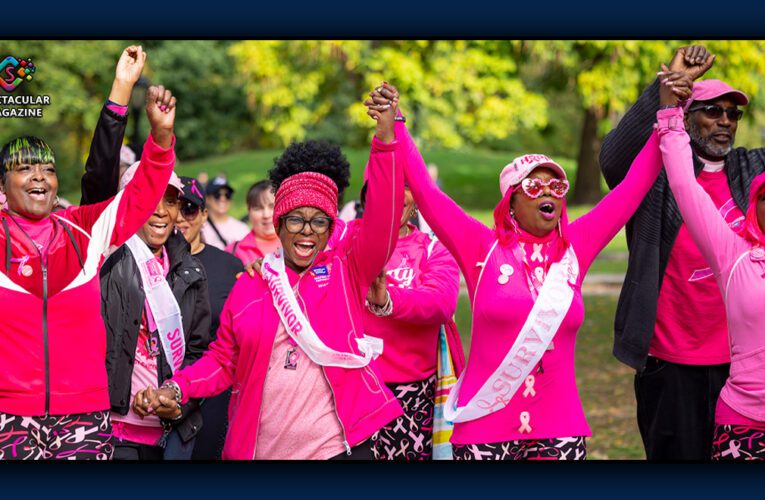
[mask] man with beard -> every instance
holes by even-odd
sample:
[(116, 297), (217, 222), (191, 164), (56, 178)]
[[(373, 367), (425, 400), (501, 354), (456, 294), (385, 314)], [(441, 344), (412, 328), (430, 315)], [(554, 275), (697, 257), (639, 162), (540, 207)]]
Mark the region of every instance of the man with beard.
[[(724, 304), (712, 272), (688, 233), (663, 171), (627, 226), (627, 236), (630, 255), (628, 268), (616, 311), (614, 353), (618, 359), (636, 369), (635, 385), (638, 423), (648, 459), (709, 460), (716, 401), (728, 374), (730, 358)], [(691, 99), (685, 103), (685, 125), (691, 138), (696, 179), (710, 196), (734, 232), (743, 227), (751, 180), (765, 169), (765, 149), (733, 148), (738, 123), (744, 112), (738, 108), (749, 103), (746, 95), (718, 79), (695, 82)], [(630, 165), (652, 130), (659, 104), (659, 80), (667, 77), (659, 72), (659, 79), (647, 88), (613, 131), (605, 138), (600, 155), (600, 167), (610, 187), (615, 186), (625, 177)], [(679, 48), (669, 70), (686, 72), (695, 80), (705, 73), (715, 60), (702, 46)]]

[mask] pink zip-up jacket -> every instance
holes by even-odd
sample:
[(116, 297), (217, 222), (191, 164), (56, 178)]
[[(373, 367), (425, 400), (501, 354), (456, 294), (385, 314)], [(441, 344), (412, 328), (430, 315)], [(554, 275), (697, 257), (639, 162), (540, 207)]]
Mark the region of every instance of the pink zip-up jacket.
[[(175, 161), (174, 148), (162, 149), (150, 136), (144, 147), (140, 167), (127, 187), (112, 199), (97, 204), (66, 209), (50, 216), (54, 227), (47, 253), (47, 264), (42, 262), (36, 249), (4, 209), (0, 215), (5, 223), (0, 229), (0, 302), (2, 306), (3, 340), (0, 359), (0, 412), (24, 416), (58, 415), (106, 410), (110, 408), (106, 367), (106, 334), (102, 317), (99, 272), (106, 251), (122, 244), (146, 222), (166, 190)], [(32, 272), (27, 276), (21, 272), (21, 258), (26, 256)], [(6, 270), (8, 237), (5, 224), (10, 232), (11, 266)]]
[[(364, 336), (363, 315), (365, 292), (395, 249), (403, 203), (403, 173), (405, 157), (399, 143), (385, 144), (374, 138), (369, 162), (370, 184), (367, 209), (362, 220), (342, 238), (333, 238), (334, 245), (319, 254), (311, 268), (299, 275), (288, 269), (290, 283), (297, 288), (298, 303), (318, 335), (327, 346), (338, 351), (359, 353), (355, 339)], [(192, 365), (175, 374), (173, 378), (180, 386), (184, 402), (189, 398), (213, 397), (233, 385), (232, 396), (229, 408), (229, 427), (223, 451), (224, 459), (254, 459), (257, 444), (262, 396), (275, 337), (280, 320), (265, 282), (259, 276), (252, 278), (243, 273), (232, 290), (221, 314), (217, 338), (203, 357)], [(362, 369), (322, 368), (334, 395), (334, 403), (348, 449), (366, 440), (375, 432), (402, 414), (402, 410), (395, 397), (385, 385), (375, 361)]]
[[(568, 234), (580, 266), (573, 302), (553, 340), (554, 348), (545, 352), (542, 359), (543, 370), (535, 370), (535, 395), (524, 396), (524, 385), (505, 408), (478, 419), (462, 423), (456, 423), (451, 441), (456, 444), (496, 443), (512, 440), (581, 436), (591, 435), (578, 394), (575, 375), (575, 345), (576, 335), (584, 317), (584, 306), (580, 286), (592, 261), (633, 214), (655, 180), (661, 168), (658, 135), (654, 132), (634, 162), (623, 182), (613, 190), (593, 209), (569, 225)], [(408, 150), (406, 177), (420, 211), (457, 262), (466, 280), (472, 307), (473, 321), (470, 354), (459, 398), (459, 406), (464, 405), (473, 397), (509, 351), (534, 304), (525, 276), (523, 263), (517, 261), (512, 248), (499, 244), (495, 231), (469, 216), (431, 181), (424, 161), (402, 123), (395, 133)], [(514, 271), (505, 284), (498, 282), (502, 264), (509, 264)], [(522, 431), (521, 412), (529, 412), (531, 432)]]
[[(723, 295), (728, 321), (728, 330), (731, 352), (730, 374), (720, 394), (720, 398), (739, 414), (756, 421), (765, 422), (765, 316), (763, 312), (765, 301), (765, 248), (754, 245), (731, 231), (712, 201), (695, 179), (689, 135), (685, 132), (682, 109), (659, 110), (658, 118), (661, 152), (671, 188), (689, 232), (712, 270)], [(750, 204), (758, 203), (753, 197), (761, 183), (756, 179), (752, 186)]]
[(450, 320), (456, 309), (459, 290), (459, 270), (455, 260), (441, 243), (410, 225), (411, 233), (407, 236), (399, 239), (396, 247), (386, 266), (388, 289), (393, 307), (391, 315), (379, 318), (365, 309), (364, 323), (367, 334), (384, 339), (384, 353), (377, 361), (386, 383), (412, 382), (427, 379), (436, 372), (439, 327)]

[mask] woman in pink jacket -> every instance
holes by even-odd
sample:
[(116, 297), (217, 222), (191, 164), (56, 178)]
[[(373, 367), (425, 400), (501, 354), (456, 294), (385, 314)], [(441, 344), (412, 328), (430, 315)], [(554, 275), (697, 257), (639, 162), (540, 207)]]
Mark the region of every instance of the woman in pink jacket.
[(21, 137), (8, 142), (0, 151), (0, 188), (7, 198), (7, 207), (0, 212), (0, 302), (3, 306), (3, 345), (0, 356), (0, 459), (111, 459), (113, 451), (106, 365), (106, 336), (101, 310), (99, 271), (105, 256), (124, 243), (146, 222), (164, 193), (175, 162), (173, 129), (176, 99), (161, 87), (150, 87), (146, 108), (152, 131), (143, 149), (140, 167), (132, 180), (120, 194), (100, 203), (53, 212), (57, 197), (58, 181), (53, 152), (45, 142), (35, 137)]
[[(337, 192), (348, 185), (349, 165), (337, 148), (312, 141), (290, 145), (269, 174), (276, 189), (274, 221), (283, 249), (264, 258), (261, 276), (242, 275), (232, 290), (221, 315), (217, 337), (201, 360), (175, 374), (171, 384), (156, 391), (150, 388), (137, 394), (133, 403), (138, 413), (183, 403), (189, 398), (210, 397), (233, 385), (229, 414), (229, 429), (223, 452), (223, 459), (290, 459), (371, 458), (370, 448), (365, 442), (380, 428), (403, 414), (398, 401), (387, 387), (373, 359), (381, 350), (380, 340), (364, 335), (362, 319), (365, 293), (395, 248), (403, 203), (403, 173), (405, 158), (394, 136), (394, 106), (378, 113), (378, 123), (370, 154), (368, 208), (362, 220), (331, 248), (326, 247), (337, 216)], [(300, 157), (314, 161), (293, 161)]]
[[(695, 179), (689, 136), (685, 131), (684, 112), (675, 99), (668, 96), (661, 102), (666, 108), (657, 113), (658, 129), (661, 150), (670, 186), (689, 232), (712, 269), (723, 296), (727, 315), (731, 358), (730, 374), (721, 392), (716, 409), (712, 456), (713, 460), (765, 460), (765, 317), (762, 310), (765, 298), (765, 174), (761, 174), (752, 181), (743, 231), (739, 234), (733, 232), (710, 197)], [(720, 123), (726, 121), (730, 123), (740, 118), (742, 112), (734, 106), (726, 109), (716, 106), (700, 108), (692, 103), (688, 112), (701, 112)], [(740, 92), (730, 88), (731, 94)]]
[[(573, 223), (568, 222), (564, 198), (569, 186), (564, 170), (550, 158), (537, 154), (520, 156), (503, 169), (499, 181), (502, 198), (494, 211), (495, 229), (491, 229), (469, 216), (435, 185), (403, 122), (397, 122), (396, 136), (408, 152), (406, 179), (422, 214), (457, 261), (467, 283), (473, 314), (473, 332), (468, 366), (447, 400), (445, 417), (456, 423), (451, 441), (456, 460), (583, 459), (586, 454), (585, 437), (591, 434), (578, 396), (574, 365), (575, 338), (584, 316), (581, 283), (590, 264), (634, 212), (658, 174), (661, 166), (657, 134), (652, 135), (622, 184), (609, 193), (596, 207)], [(380, 105), (393, 95), (382, 87), (372, 97)], [(678, 92), (690, 91), (678, 83)]]
[[(449, 346), (458, 359), (462, 359), (462, 348), (452, 317), (456, 309), (459, 290), (459, 270), (454, 259), (440, 242), (419, 230), (409, 222), (416, 210), (411, 192), (406, 186), (404, 192), (404, 207), (400, 223), (398, 242), (384, 269), (369, 289), (364, 317), (365, 332), (383, 339), (385, 350), (377, 361), (384, 380), (399, 400), (404, 410), (404, 415), (375, 434), (370, 442), (375, 460), (430, 460), (433, 452), (433, 432), (439, 334), (442, 325), (447, 325)], [(361, 192), (361, 204), (366, 205), (366, 183)]]

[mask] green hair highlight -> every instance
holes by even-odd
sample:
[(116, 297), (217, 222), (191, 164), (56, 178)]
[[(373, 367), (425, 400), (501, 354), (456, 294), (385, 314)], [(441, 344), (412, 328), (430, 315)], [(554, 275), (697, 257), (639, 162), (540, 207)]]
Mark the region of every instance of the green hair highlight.
[(51, 148), (45, 141), (38, 137), (32, 136), (23, 136), (13, 139), (5, 144), (0, 152), (0, 175), (4, 176), (7, 171), (12, 169), (21, 164), (46, 164), (50, 163), (55, 165), (55, 156)]

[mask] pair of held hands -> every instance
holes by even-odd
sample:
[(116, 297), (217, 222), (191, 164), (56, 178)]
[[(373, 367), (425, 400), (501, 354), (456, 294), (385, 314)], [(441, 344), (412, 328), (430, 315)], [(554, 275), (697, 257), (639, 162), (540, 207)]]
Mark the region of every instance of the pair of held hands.
[[(395, 139), (394, 129), (399, 97), (398, 91), (390, 84), (384, 82), (368, 94), (371, 97), (364, 102), (368, 109), (367, 114), (377, 122), (376, 137), (383, 142), (390, 143)], [(153, 414), (167, 420), (173, 420), (181, 415), (181, 407), (175, 399), (175, 390), (168, 388), (158, 388), (148, 387), (138, 392), (133, 401), (133, 411), (142, 418)], [(172, 136), (172, 125), (174, 120), (176, 100), (169, 91), (160, 86), (150, 88), (147, 98), (147, 114), (152, 125), (152, 134), (155, 133), (155, 121), (159, 127), (168, 126)], [(121, 78), (132, 86), (140, 76), (146, 56), (140, 47), (132, 46), (125, 49), (117, 67), (117, 79)], [(387, 297), (384, 269), (370, 288), (368, 298), (371, 302), (381, 306), (385, 304)], [(262, 258), (246, 266), (246, 271), (252, 276), (261, 272)], [(159, 137), (153, 136), (159, 143)]]
[(677, 106), (679, 102), (688, 100), (692, 95), (693, 82), (706, 73), (712, 66), (716, 56), (709, 53), (704, 46), (691, 46), (678, 49), (668, 67), (665, 63), (661, 65), (661, 71), (656, 74), (660, 80), (660, 105), (665, 106)]

